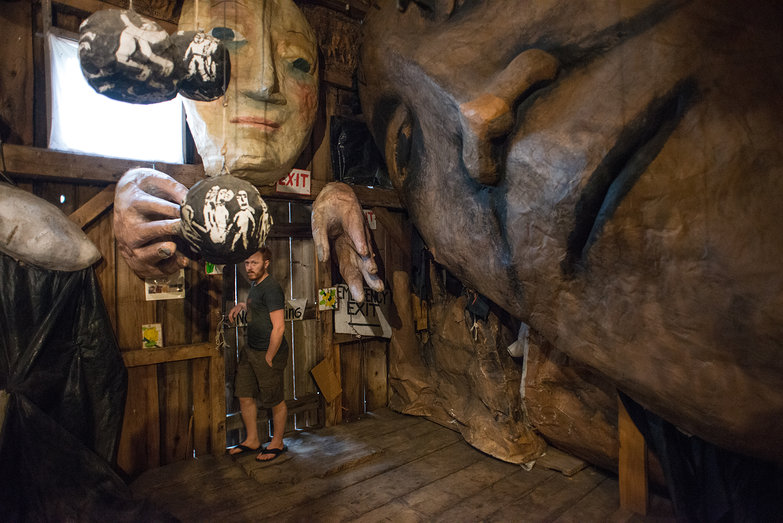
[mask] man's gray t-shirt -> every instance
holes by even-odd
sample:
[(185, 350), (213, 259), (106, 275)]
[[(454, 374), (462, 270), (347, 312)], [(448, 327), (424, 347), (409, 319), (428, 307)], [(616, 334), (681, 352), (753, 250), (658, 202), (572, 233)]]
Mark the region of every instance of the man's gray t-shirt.
[[(257, 350), (267, 350), (272, 330), (272, 325), (269, 312), (284, 309), (285, 305), (284, 293), (281, 287), (272, 276), (269, 275), (259, 283), (251, 287), (246, 301), (248, 313), (247, 343), (250, 348)], [(279, 347), (282, 351), (286, 346), (286, 341), (284, 336)]]

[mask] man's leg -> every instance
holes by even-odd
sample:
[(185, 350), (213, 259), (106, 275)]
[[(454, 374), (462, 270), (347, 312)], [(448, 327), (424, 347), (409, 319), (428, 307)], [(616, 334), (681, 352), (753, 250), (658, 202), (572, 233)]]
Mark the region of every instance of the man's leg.
[[(288, 411), (285, 401), (281, 401), (280, 403), (272, 407), (273, 423), (273, 438), (267, 446), (266, 448), (273, 449), (281, 449), (284, 447), (283, 436), (286, 424)], [(258, 460), (264, 461), (272, 459), (277, 456), (272, 453), (262, 452), (257, 457)]]
[(256, 377), (249, 360), (248, 352), (245, 350), (241, 351), (235, 379), (235, 393), (239, 400), (240, 406), (240, 412), (246, 431), (246, 438), (241, 442), (239, 446), (229, 449), (229, 454), (234, 455), (244, 452), (243, 446), (252, 450), (256, 450), (260, 448), (260, 442), (258, 434), (257, 421), (257, 404), (254, 395), (258, 393), (258, 386)]
[[(246, 439), (240, 444), (251, 449), (257, 449), (261, 446), (258, 435), (257, 422), (257, 407), (255, 398), (249, 397), (239, 397), (241, 416), (245, 426), (246, 432)], [(240, 447), (234, 447), (229, 450), (229, 454), (237, 454), (243, 451)]]

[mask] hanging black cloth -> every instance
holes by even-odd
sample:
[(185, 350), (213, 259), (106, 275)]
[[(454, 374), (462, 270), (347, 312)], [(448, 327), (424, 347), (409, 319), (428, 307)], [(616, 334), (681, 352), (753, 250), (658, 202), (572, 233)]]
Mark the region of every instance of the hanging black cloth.
[(332, 169), (336, 180), (355, 185), (392, 188), (392, 186), (381, 154), (374, 142), (366, 124), (358, 120), (334, 115), (330, 120), (331, 154)]
[(779, 521), (783, 510), (783, 484), (780, 467), (773, 464), (725, 450), (694, 436), (686, 434), (670, 423), (640, 405), (620, 391), (620, 397), (631, 418), (660, 462), (678, 521), (697, 522), (756, 522)]
[(73, 272), (52, 271), (24, 265), (0, 253), (0, 422), (0, 518), (4, 521), (73, 521), (96, 520), (128, 521), (159, 518), (146, 504), (133, 501), (128, 487), (110, 465), (115, 457), (122, 421), (127, 384), (127, 375), (92, 267)]

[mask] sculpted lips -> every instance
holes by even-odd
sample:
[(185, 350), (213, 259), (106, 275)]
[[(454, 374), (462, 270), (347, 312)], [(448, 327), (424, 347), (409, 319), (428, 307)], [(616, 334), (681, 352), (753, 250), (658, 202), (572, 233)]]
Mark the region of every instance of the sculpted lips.
[(589, 250), (599, 237), (605, 224), (609, 221), (624, 198), (662, 149), (671, 134), (684, 116), (693, 100), (696, 88), (692, 81), (684, 80), (662, 97), (651, 102), (648, 107), (622, 130), (615, 144), (592, 174), (581, 193), (574, 212), (574, 225), (567, 242), (566, 256), (560, 266), (564, 275), (572, 276), (584, 268)]
[(253, 126), (271, 133), (280, 127), (280, 123), (260, 117), (241, 116), (239, 117), (230, 118), (230, 122), (236, 124)]

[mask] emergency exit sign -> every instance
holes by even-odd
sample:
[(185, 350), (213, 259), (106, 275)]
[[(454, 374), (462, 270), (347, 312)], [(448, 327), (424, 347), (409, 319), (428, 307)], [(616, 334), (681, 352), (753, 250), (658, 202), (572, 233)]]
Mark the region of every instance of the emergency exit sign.
[(311, 171), (302, 169), (292, 169), (290, 173), (279, 180), (276, 185), (276, 192), (281, 193), (289, 193), (305, 195), (311, 195)]

